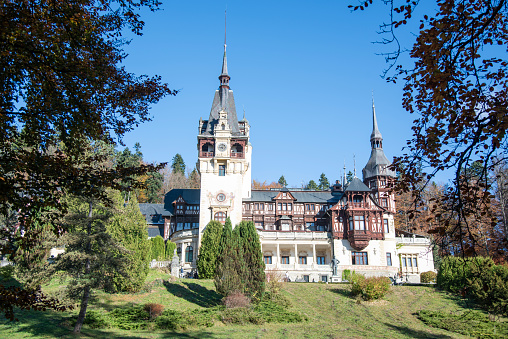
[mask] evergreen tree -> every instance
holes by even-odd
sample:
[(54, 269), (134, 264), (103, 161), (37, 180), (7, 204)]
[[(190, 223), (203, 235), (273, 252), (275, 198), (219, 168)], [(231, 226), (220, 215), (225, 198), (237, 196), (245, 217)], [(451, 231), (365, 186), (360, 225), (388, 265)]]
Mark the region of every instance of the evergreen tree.
[(162, 195), (161, 190), (163, 183), (163, 175), (159, 172), (149, 172), (145, 181), (146, 189), (145, 188), (146, 202), (149, 203), (162, 203)]
[(350, 171), (349, 171), (346, 176), (346, 185), (350, 183), (353, 179), (354, 178), (354, 174)]
[(71, 278), (68, 282), (65, 291), (70, 299), (81, 300), (80, 309), (74, 331), (79, 332), (84, 321), (89, 301), (94, 289), (114, 290), (115, 283), (120, 275), (125, 279), (129, 279), (129, 262), (128, 257), (129, 253), (107, 230), (106, 225), (114, 212), (111, 208), (99, 203), (93, 199), (81, 197), (68, 198), (69, 211), (64, 220), (67, 231), (62, 237), (62, 241), (66, 244), (66, 251), (57, 258), (54, 265), (49, 266), (48, 273), (57, 272), (62, 272)]
[(151, 260), (155, 259), (155, 260), (159, 261), (164, 259), (165, 257), (165, 246), (163, 238), (159, 235), (155, 237), (150, 239), (151, 241)]
[(310, 180), (308, 184), (306, 185), (306, 189), (309, 190), (317, 190), (319, 189), (317, 185), (314, 180)]
[(265, 265), (263, 259), (259, 237), (254, 224), (252, 221), (243, 221), (235, 228), (234, 233), (238, 234), (241, 246), (243, 250), (243, 255), (245, 266), (243, 282), (245, 280), (245, 292), (252, 298), (260, 299), (265, 289)]
[(166, 243), (165, 253), (167, 261), (168, 260), (172, 260), (173, 257), (176, 249), (177, 245), (169, 240), (167, 240)]
[(232, 227), (230, 219), (227, 217), (220, 240), (219, 255), (217, 259), (214, 281), (217, 292), (225, 296), (229, 295), (232, 292), (236, 291), (245, 292), (245, 284), (242, 278), (244, 269), (242, 245), (241, 246), (237, 235), (232, 233)]
[(214, 277), (216, 269), (216, 264), (219, 253), (219, 248), (223, 231), (223, 226), (219, 221), (212, 220), (207, 225), (204, 231), (198, 258), (197, 265), (199, 277), (201, 279), (210, 279)]
[(126, 249), (129, 250), (127, 254), (119, 253), (126, 262), (129, 279), (126, 279), (115, 271), (111, 272), (114, 280), (113, 290), (116, 291), (138, 292), (144, 283), (148, 273), (151, 250), (146, 227), (146, 221), (140, 211), (139, 205), (134, 194), (128, 203), (124, 203), (122, 194), (118, 191), (113, 191), (112, 196), (115, 212), (106, 224), (107, 232)]
[(319, 181), (319, 189), (322, 190), (328, 190), (330, 186), (330, 184), (324, 173), (323, 172), (320, 176)]
[(186, 167), (183, 159), (181, 155), (177, 153), (173, 158), (171, 167), (173, 172), (177, 172), (183, 174), (181, 175), (185, 175), (185, 169)]
[(286, 180), (282, 174), (278, 181), (279, 184), (283, 187), (287, 187), (287, 183)]

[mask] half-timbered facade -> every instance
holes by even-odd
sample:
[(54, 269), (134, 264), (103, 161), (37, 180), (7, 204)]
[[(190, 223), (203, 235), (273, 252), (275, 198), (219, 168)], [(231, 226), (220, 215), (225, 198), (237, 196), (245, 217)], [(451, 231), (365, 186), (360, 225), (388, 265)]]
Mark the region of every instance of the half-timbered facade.
[[(198, 153), (197, 167), (201, 175), (201, 189), (175, 189), (166, 194), (163, 206), (158, 207), (164, 220), (164, 237), (176, 243), (182, 266), (186, 272), (195, 271), (199, 247), (204, 229), (210, 220), (217, 220), (224, 223), (228, 216), (236, 226), (241, 220), (252, 221), (259, 232), (266, 269), (287, 272), (291, 280), (304, 281), (329, 281), (333, 276), (336, 280), (343, 270), (347, 269), (372, 276), (393, 276), (402, 271), (409, 281), (419, 281), (419, 273), (434, 269), (429, 239), (397, 233), (393, 224), (396, 211), (395, 201), (387, 186), (395, 179), (395, 173), (388, 168), (390, 164), (383, 151), (381, 134), (378, 128), (374, 103), (372, 109), (371, 155), (362, 172), (363, 181), (355, 176), (350, 182), (338, 181), (326, 191), (311, 191), (300, 189), (251, 190), (251, 168), (252, 146), (250, 142), (250, 125), (246, 119), (238, 120), (232, 91), (229, 85), (230, 77), (227, 70), (226, 49), (224, 44), (224, 55), (219, 88), (215, 93), (208, 120), (199, 119), (197, 143)], [(144, 210), (149, 211), (149, 206), (143, 206)]]

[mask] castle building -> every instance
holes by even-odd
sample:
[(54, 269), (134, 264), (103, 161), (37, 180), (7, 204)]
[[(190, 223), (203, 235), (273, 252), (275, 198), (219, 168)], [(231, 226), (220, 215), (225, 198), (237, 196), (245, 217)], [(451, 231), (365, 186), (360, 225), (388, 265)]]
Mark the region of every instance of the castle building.
[(347, 269), (370, 276), (394, 276), (401, 271), (407, 281), (419, 282), (419, 273), (435, 269), (429, 240), (423, 237), (396, 231), (394, 223), (396, 208), (395, 200), (388, 187), (395, 179), (395, 172), (388, 168), (390, 163), (383, 151), (383, 139), (378, 127), (374, 102), (372, 108), (371, 156), (362, 171), (363, 181), (355, 176), (350, 182), (338, 181), (326, 191), (314, 191), (286, 188), (266, 190), (251, 190), (251, 162), (253, 149), (250, 140), (250, 125), (245, 118), (238, 120), (227, 66), (226, 45), (224, 45), (222, 71), (219, 77), (219, 87), (215, 92), (208, 120), (199, 120), (197, 141), (198, 153), (197, 167), (201, 176), (201, 189), (173, 189), (165, 195), (164, 204), (139, 204), (146, 217), (150, 235), (159, 234), (177, 244), (177, 253), (186, 272), (196, 271), (198, 251), (205, 227), (212, 219), (224, 223), (228, 216), (234, 226), (245, 220), (253, 222), (259, 233), (266, 269), (287, 273), (292, 281), (329, 281)]

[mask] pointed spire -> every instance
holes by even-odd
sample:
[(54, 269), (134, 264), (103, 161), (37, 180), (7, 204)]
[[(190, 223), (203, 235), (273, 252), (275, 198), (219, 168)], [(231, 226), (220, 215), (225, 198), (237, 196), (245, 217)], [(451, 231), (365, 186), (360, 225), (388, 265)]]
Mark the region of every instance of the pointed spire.
[[(228, 75), (227, 64), (226, 47), (226, 14), (227, 12), (225, 10), (225, 28), (224, 45), (224, 50), (222, 67), (222, 71), (221, 76), (226, 75), (226, 76)], [(222, 82), (221, 83), (222, 85)]]
[(356, 179), (356, 163), (355, 154), (353, 155), (354, 165), (354, 176)]
[(382, 136), (378, 128), (377, 119), (375, 109), (374, 99), (372, 96), (372, 106), (373, 124), (373, 128), (370, 139), (372, 148), (382, 148)]
[(347, 181), (346, 176), (346, 168), (345, 159), (344, 161), (344, 165), (343, 170), (344, 168), (343, 175), (343, 187), (345, 187)]

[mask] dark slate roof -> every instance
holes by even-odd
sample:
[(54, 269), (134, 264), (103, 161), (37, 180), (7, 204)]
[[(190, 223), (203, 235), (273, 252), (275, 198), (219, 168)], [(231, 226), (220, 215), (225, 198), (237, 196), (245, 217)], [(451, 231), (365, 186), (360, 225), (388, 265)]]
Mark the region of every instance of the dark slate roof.
[(381, 175), (395, 177), (396, 173), (394, 171), (387, 168), (391, 164), (385, 155), (382, 148), (372, 148), (370, 158), (364, 169), (362, 170), (363, 178), (365, 179)]
[(164, 209), (174, 214), (174, 207), (172, 203), (180, 196), (184, 199), (187, 204), (198, 205), (200, 204), (200, 189), (174, 189), (166, 193), (164, 200)]
[(352, 181), (348, 184), (345, 190), (347, 192), (351, 191), (356, 192), (371, 192), (371, 189), (362, 182), (359, 178), (355, 177), (354, 177)]
[(139, 203), (141, 213), (145, 216), (147, 224), (154, 224), (165, 223), (161, 216), (172, 216), (172, 213), (164, 208), (164, 204)]
[(228, 114), (228, 122), (231, 129), (231, 132), (233, 136), (241, 135), (238, 122), (234, 97), (232, 90), (216, 90), (215, 93), (208, 121), (204, 121), (207, 123), (206, 130), (202, 135), (213, 135), (214, 129), (218, 122), (219, 113), (223, 108)]
[(148, 236), (149, 238), (153, 238), (159, 235), (162, 237), (164, 237), (164, 230), (163, 226), (161, 227), (149, 227), (147, 228), (148, 232)]
[[(335, 203), (339, 201), (342, 197), (344, 193), (337, 194), (336, 192), (332, 195), (331, 191), (292, 191), (291, 189), (287, 189), (295, 199), (298, 203)], [(253, 202), (271, 202), (278, 194), (280, 190), (253, 190), (250, 198), (243, 199), (244, 202), (252, 201)]]

